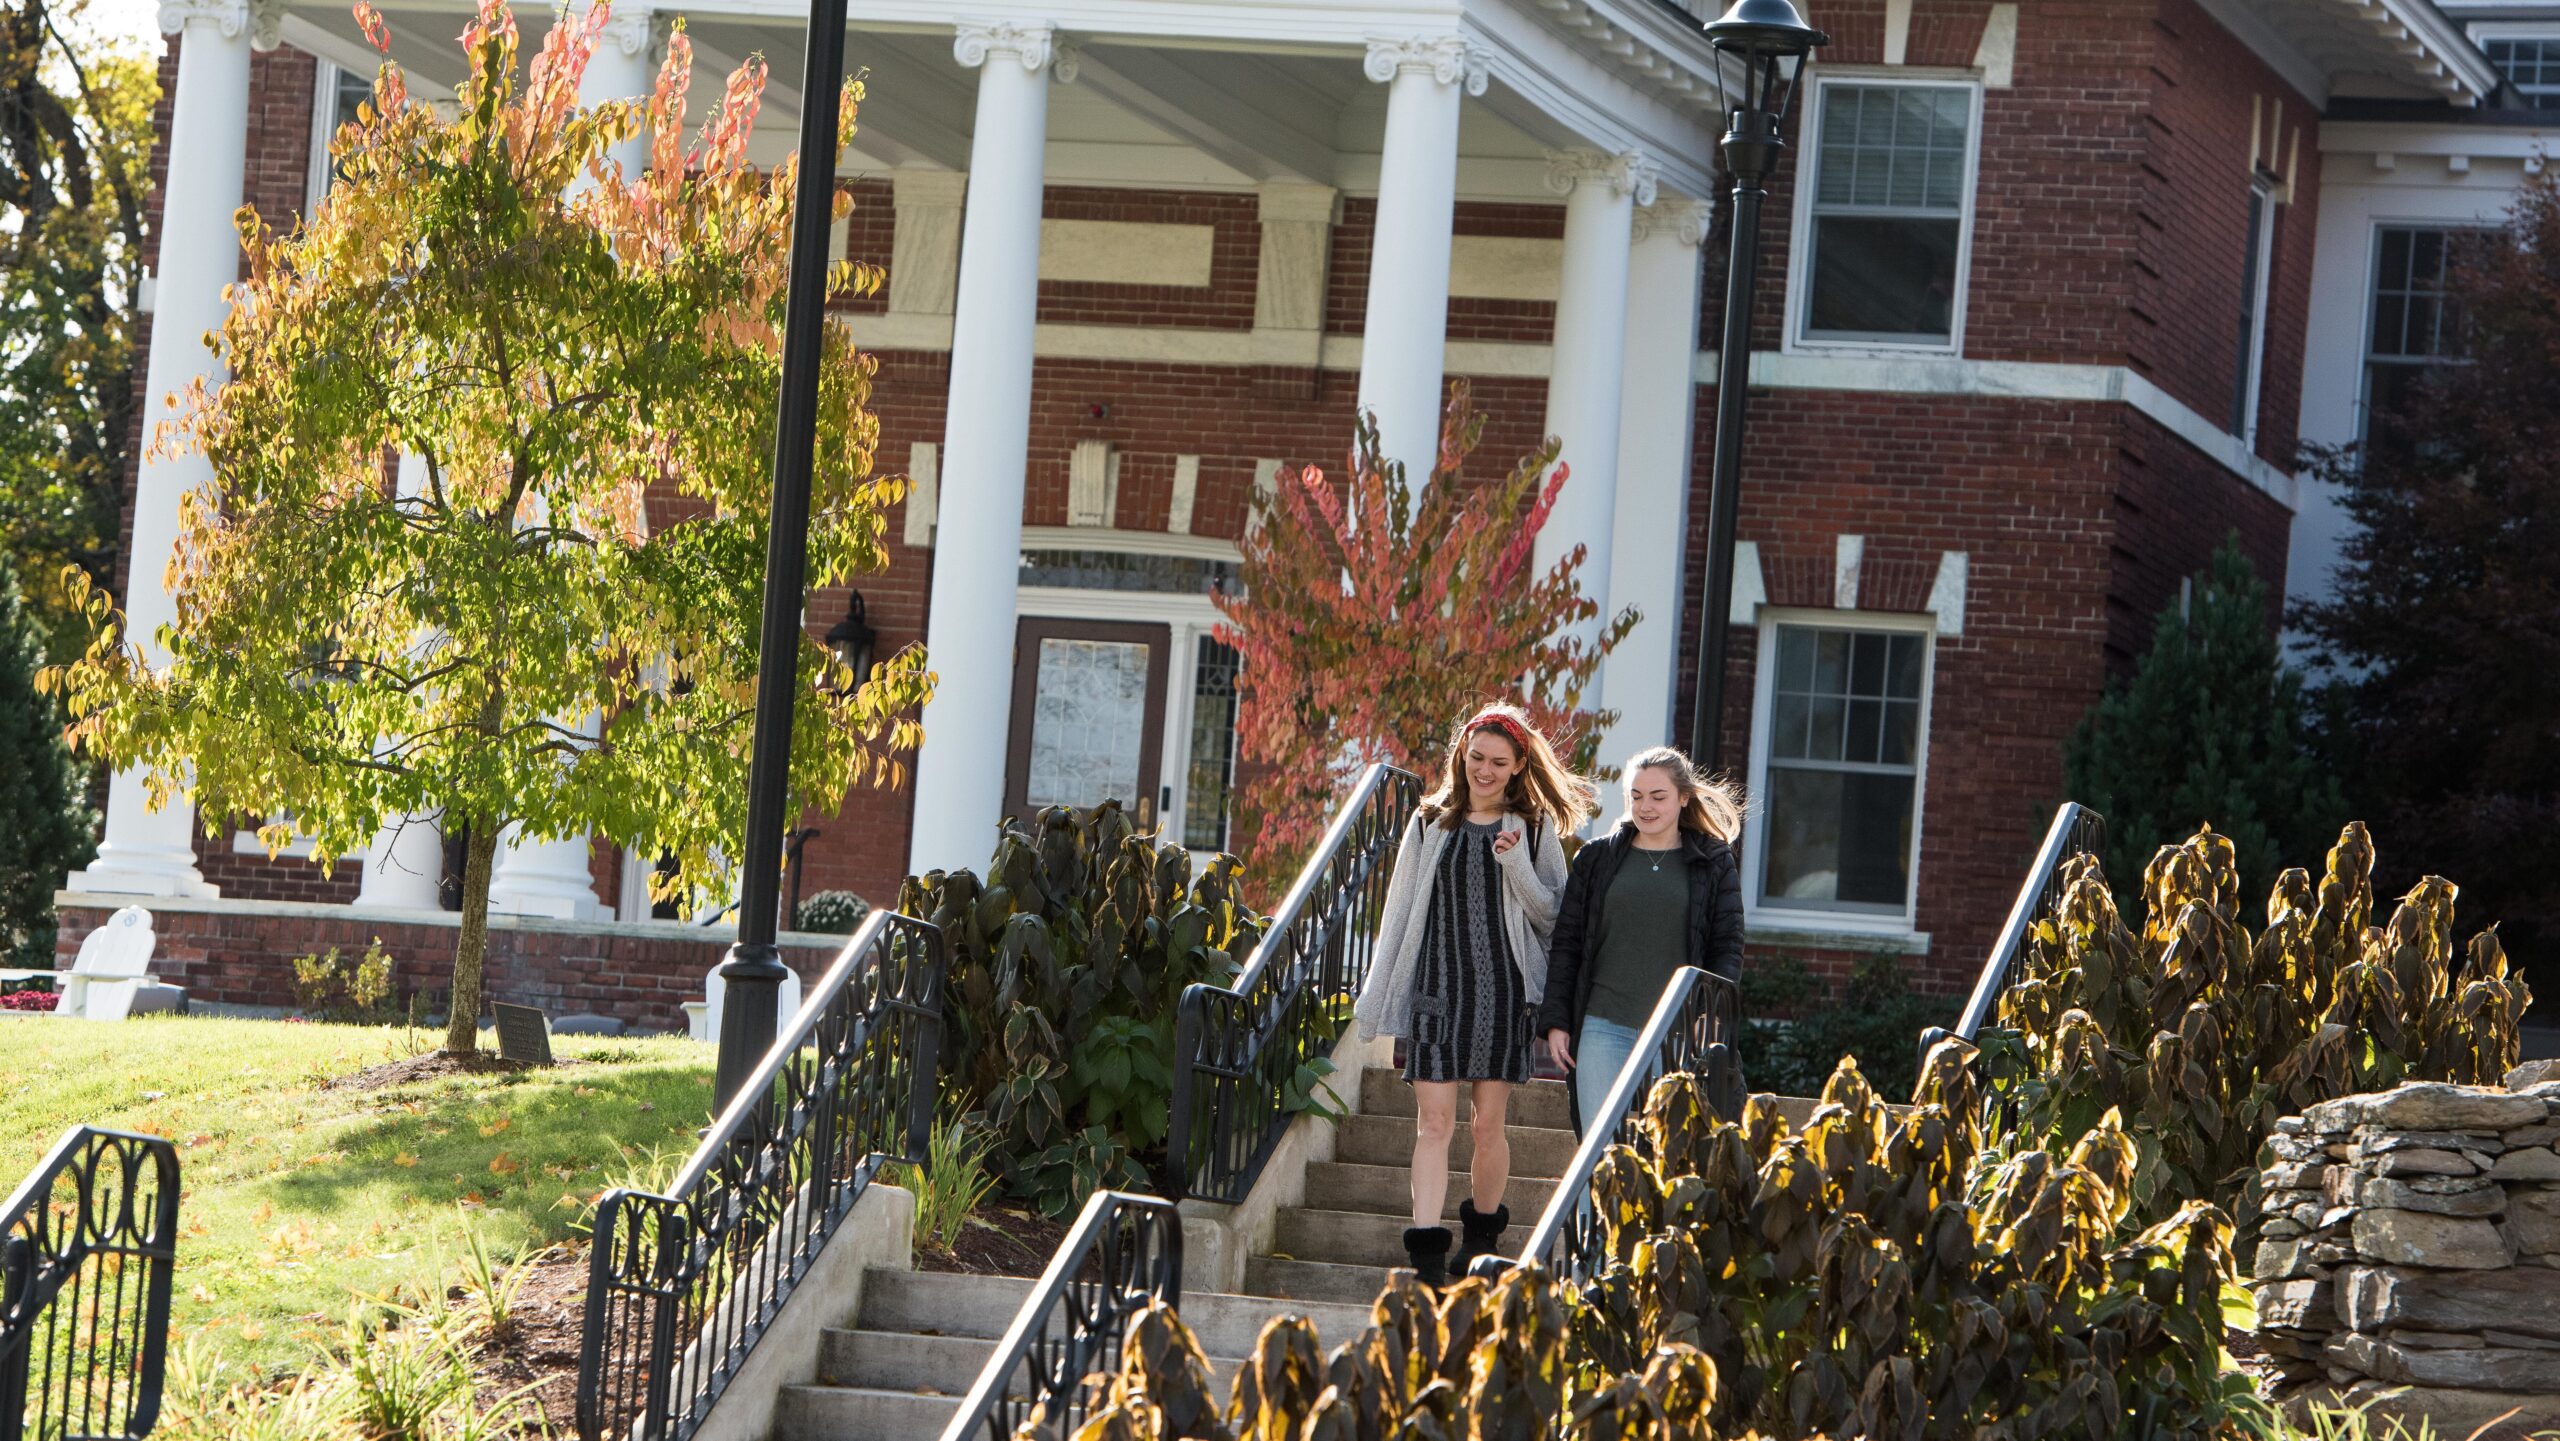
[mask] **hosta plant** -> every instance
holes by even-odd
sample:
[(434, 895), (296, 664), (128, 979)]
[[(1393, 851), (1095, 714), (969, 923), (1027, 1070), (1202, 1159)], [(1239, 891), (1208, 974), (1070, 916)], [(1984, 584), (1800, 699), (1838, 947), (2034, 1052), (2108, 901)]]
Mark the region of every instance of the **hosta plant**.
[(1196, 871), (1188, 850), (1138, 831), (1118, 802), (1090, 809), (1044, 808), (1026, 828), (1007, 822), (985, 873), (934, 871), (904, 883), (898, 910), (942, 925), (950, 953), (944, 1000), (943, 1085), (998, 1138), (990, 1153), (1008, 1192), (1064, 1217), (1098, 1187), (1152, 1187), (1148, 1167), (1160, 1159), (1169, 1121), (1175, 1020), (1181, 991), (1195, 982), (1225, 983), (1266, 923), (1239, 894), (1240, 863), (1222, 855)]
[(2146, 916), (2138, 931), (2124, 922), (2094, 861), (2074, 860), (2065, 871), (2062, 905), (2030, 935), (1985, 1046), (1985, 1064), (2025, 1139), (2067, 1148), (2109, 1114), (2120, 1115), (2140, 1154), (2133, 1185), (2137, 1216), (2154, 1220), (2199, 1197), (2233, 1209), (2250, 1232), (2258, 1151), (2276, 1121), (2320, 1101), (2418, 1079), (2495, 1084), (2519, 1057), (2518, 1024), (2532, 996), (2522, 976), (2512, 974), (2493, 926), (2460, 943), (2455, 926), (2455, 885), (2430, 875), (2405, 894), (2386, 925), (2374, 926), (2373, 846), (2361, 823), (2345, 827), (2318, 883), (2299, 867), (2278, 875), (2257, 931), (2244, 920), (2232, 845), (2211, 829), (2157, 853), (2142, 878)]

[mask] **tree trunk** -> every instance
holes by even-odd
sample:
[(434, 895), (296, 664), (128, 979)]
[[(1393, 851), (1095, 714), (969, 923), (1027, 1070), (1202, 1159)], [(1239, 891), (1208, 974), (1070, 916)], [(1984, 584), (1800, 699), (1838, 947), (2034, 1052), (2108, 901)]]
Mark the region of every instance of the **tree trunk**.
[(470, 825), (465, 844), (460, 921), (452, 968), (446, 1051), (466, 1055), (476, 1051), (482, 980), (487, 943), (489, 894), (501, 826), (493, 822)]

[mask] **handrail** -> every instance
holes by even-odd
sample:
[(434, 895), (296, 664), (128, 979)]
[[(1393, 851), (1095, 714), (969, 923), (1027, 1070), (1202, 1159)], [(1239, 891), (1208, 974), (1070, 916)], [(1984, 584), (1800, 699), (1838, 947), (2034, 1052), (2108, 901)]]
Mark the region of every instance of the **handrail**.
[(1476, 1259), (1470, 1272), (1490, 1282), (1515, 1265), (1538, 1263), (1561, 1282), (1588, 1280), (1606, 1264), (1602, 1227), (1591, 1196), (1592, 1181), (1604, 1155), (1615, 1145), (1630, 1144), (1642, 1151), (1641, 1104), (1656, 1078), (1679, 1071), (1705, 1075), (1709, 1103), (1728, 1120), (1740, 1118), (1744, 1084), (1734, 1049), (1740, 1027), (1740, 992), (1734, 980), (1686, 965), (1676, 971), (1629, 1054), (1597, 1116), (1585, 1131), (1572, 1161), (1515, 1258), (1491, 1254)]
[(2054, 915), (2061, 901), (2060, 872), (2067, 858), (2100, 852), (2105, 842), (2105, 823), (2098, 813), (2073, 801), (2059, 805), (2034, 862), (2016, 896), (2008, 916), (1987, 958), (1955, 1032), (1932, 1026), (1923, 1032), (1920, 1050), (1924, 1058), (1939, 1041), (1953, 1035), (1970, 1043), (1976, 1040), (1982, 1027), (1990, 1021), (2013, 965), (2035, 923)]
[(176, 1146), (166, 1138), (78, 1126), (71, 1128), (0, 1208), (0, 1441), (141, 1438), (156, 1425), (165, 1371), (180, 1193)]
[(1107, 1191), (1093, 1193), (939, 1441), (1014, 1441), (1028, 1422), (1037, 1441), (1056, 1441), (1075, 1432), (1090, 1412), (1098, 1391), (1087, 1382), (1116, 1363), (1129, 1319), (1155, 1300), (1179, 1305), (1183, 1230), (1175, 1203), (1151, 1196)]
[(922, 1158), (935, 1104), (945, 950), (938, 926), (876, 911), (863, 922), (662, 1196), (618, 1187), (597, 1208), (579, 1368), (577, 1420), (580, 1441), (684, 1441), (695, 1432), (804, 1275), (886, 1160)]
[(1292, 885), (1234, 984), (1223, 987), (1198, 982), (1185, 989), (1178, 1010), (1167, 1166), (1177, 1194), (1230, 1204), (1243, 1200), (1293, 1117), (1288, 1092), (1305, 1066), (1327, 1054), (1348, 1022), (1350, 1006), (1367, 976), (1391, 860), (1422, 788), (1418, 776), (1378, 762), (1367, 769)]

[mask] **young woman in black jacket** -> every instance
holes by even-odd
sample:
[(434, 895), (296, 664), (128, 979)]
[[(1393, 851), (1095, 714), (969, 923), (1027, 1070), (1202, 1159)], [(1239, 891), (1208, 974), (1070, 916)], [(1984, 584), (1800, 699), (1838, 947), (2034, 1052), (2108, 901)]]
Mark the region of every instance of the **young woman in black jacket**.
[(1686, 964), (1738, 980), (1745, 932), (1738, 863), (1730, 845), (1741, 825), (1740, 795), (1729, 783), (1705, 777), (1679, 749), (1658, 746), (1633, 757), (1623, 772), (1628, 810), (1614, 833), (1584, 845), (1574, 860), (1552, 929), (1545, 989), (1536, 1024), (1555, 1063), (1573, 1073), (1578, 1128), (1585, 1129), (1603, 1104), (1673, 973)]

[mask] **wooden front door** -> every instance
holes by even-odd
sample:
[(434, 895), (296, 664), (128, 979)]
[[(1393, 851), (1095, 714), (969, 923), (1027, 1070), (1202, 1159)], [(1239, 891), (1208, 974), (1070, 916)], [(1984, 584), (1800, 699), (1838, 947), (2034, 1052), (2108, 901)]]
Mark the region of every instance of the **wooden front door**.
[(1155, 827), (1160, 789), (1172, 628), (1166, 625), (1027, 617), (1019, 620), (1007, 771), (1006, 814), (1024, 822), (1045, 805), (1090, 808), (1109, 798), (1121, 801), (1143, 830)]

